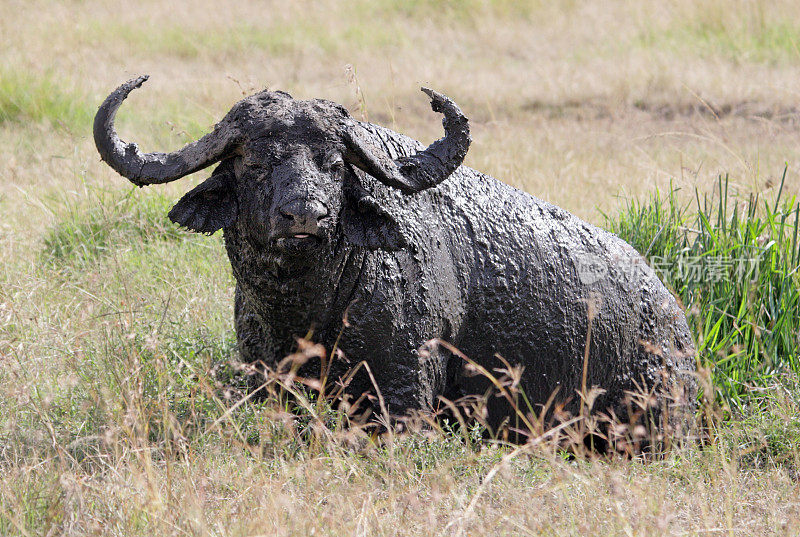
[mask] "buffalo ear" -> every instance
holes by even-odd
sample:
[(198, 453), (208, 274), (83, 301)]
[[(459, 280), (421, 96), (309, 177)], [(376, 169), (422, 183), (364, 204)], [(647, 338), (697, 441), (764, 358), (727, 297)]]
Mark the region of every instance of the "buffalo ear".
[(342, 224), (344, 233), (349, 242), (355, 245), (373, 250), (399, 250), (407, 246), (408, 242), (401, 229), (400, 225), (394, 216), (380, 204), (378, 200), (364, 192), (360, 192), (346, 197), (342, 218)]
[(233, 159), (228, 159), (218, 166), (209, 178), (183, 196), (168, 213), (168, 217), (174, 222), (191, 230), (210, 235), (220, 229), (231, 225), (236, 219), (238, 208), (237, 208)]

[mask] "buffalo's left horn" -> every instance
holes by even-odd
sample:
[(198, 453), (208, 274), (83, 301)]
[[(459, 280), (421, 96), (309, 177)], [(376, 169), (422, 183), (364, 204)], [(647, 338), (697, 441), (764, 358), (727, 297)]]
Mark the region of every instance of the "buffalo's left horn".
[(114, 127), (114, 120), (118, 108), (131, 91), (141, 86), (149, 77), (145, 75), (125, 82), (109, 95), (100, 107), (94, 119), (94, 139), (101, 158), (120, 174), (138, 186), (170, 182), (207, 167), (222, 159), (231, 152), (236, 144), (235, 128), (225, 120), (216, 125), (212, 132), (176, 151), (169, 153), (142, 153), (135, 143), (125, 143), (119, 138)]
[(352, 124), (344, 133), (345, 142), (349, 150), (347, 157), (349, 162), (388, 185), (399, 189), (406, 193), (414, 193), (438, 185), (457, 169), (463, 162), (471, 142), (468, 120), (457, 105), (447, 97), (427, 88), (421, 88), (431, 99), (431, 106), (433, 110), (444, 114), (443, 124), (446, 136), (434, 142), (424, 150), (408, 157), (403, 157), (393, 160), (383, 151), (378, 149), (368, 140), (369, 134), (357, 124)]

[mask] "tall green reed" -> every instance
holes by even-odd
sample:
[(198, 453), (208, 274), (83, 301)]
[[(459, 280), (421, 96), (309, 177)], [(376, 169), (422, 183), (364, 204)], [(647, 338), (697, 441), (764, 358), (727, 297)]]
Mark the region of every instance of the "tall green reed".
[(680, 202), (676, 190), (671, 190), (665, 199), (658, 191), (643, 203), (632, 201), (615, 217), (606, 216), (607, 227), (627, 241), (644, 255), (686, 307), (688, 320), (696, 338), (699, 366), (710, 371), (714, 391), (731, 409), (741, 411), (763, 399), (783, 374), (800, 372), (800, 310), (798, 232), (800, 208), (795, 195), (786, 200), (782, 198), (786, 174), (785, 168), (775, 200), (767, 201), (758, 192), (744, 198), (736, 196), (727, 176), (719, 178), (716, 192), (701, 197), (696, 191), (692, 202)]

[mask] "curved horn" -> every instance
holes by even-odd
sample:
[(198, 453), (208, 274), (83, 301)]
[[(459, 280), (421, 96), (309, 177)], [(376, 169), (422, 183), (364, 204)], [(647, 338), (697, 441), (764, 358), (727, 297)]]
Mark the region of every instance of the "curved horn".
[(372, 150), (371, 146), (358, 131), (363, 129), (354, 126), (345, 131), (345, 142), (350, 152), (348, 160), (353, 164), (388, 185), (399, 189), (406, 193), (414, 193), (437, 185), (455, 171), (463, 162), (471, 142), (468, 120), (457, 105), (450, 98), (424, 87), (420, 89), (431, 98), (431, 106), (433, 110), (444, 114), (443, 124), (445, 132), (445, 136), (431, 144), (428, 148), (408, 157), (402, 157), (394, 161), (382, 151)]
[(231, 125), (224, 120), (215, 126), (214, 131), (176, 151), (169, 153), (156, 152), (143, 154), (135, 143), (125, 143), (119, 138), (114, 127), (115, 115), (120, 105), (133, 89), (139, 88), (150, 76), (145, 75), (125, 82), (109, 95), (98, 110), (94, 120), (94, 139), (101, 158), (120, 174), (138, 186), (170, 182), (209, 166), (225, 157), (231, 150), (237, 138)]

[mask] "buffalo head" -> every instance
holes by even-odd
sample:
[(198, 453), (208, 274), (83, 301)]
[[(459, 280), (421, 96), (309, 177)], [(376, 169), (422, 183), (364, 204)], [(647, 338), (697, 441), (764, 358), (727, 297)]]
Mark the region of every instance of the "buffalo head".
[(388, 186), (410, 195), (439, 184), (461, 165), (470, 143), (468, 122), (456, 104), (444, 96), (423, 87), (423, 91), (431, 98), (433, 110), (443, 113), (445, 136), (417, 154), (392, 160), (384, 147), (338, 104), (322, 100), (300, 101), (281, 91), (263, 91), (238, 102), (210, 134), (172, 153), (142, 153), (135, 144), (121, 141), (114, 128), (114, 116), (123, 100), (149, 77), (143, 76), (126, 82), (107, 97), (94, 119), (94, 137), (100, 155), (112, 168), (138, 186), (170, 182), (219, 162), (211, 177), (186, 194), (168, 214), (173, 221), (195, 231), (209, 234), (221, 229), (234, 229), (255, 248), (281, 252), (285, 255), (306, 254), (323, 244), (343, 238), (356, 245), (372, 249), (395, 249), (403, 246), (403, 238), (390, 213), (364, 188), (355, 169), (361, 170)]

